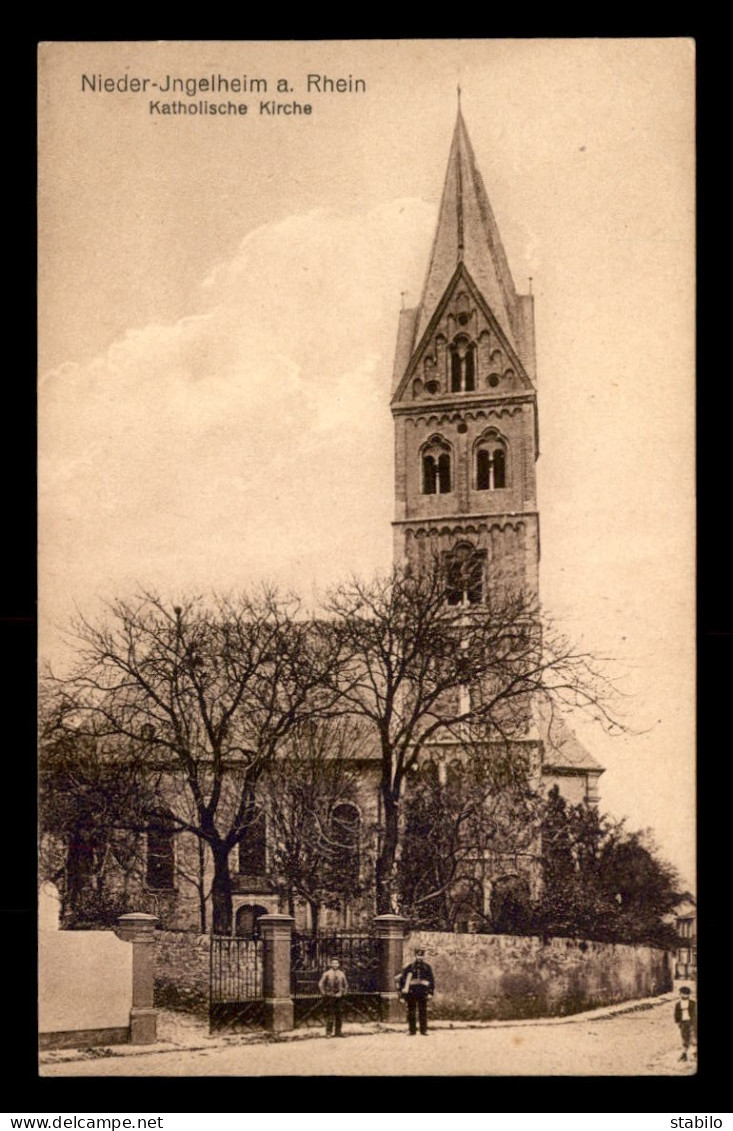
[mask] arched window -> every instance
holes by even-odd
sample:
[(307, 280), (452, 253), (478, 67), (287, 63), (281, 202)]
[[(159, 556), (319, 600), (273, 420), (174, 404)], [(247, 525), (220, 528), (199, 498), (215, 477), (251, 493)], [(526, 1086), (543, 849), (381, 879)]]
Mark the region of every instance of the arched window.
[(477, 450), (477, 478), (476, 485), (478, 490), (488, 490), (490, 483), (490, 456), (488, 451), (484, 447)]
[(472, 699), (469, 685), (464, 683), (459, 685), (458, 690), (458, 713), (461, 715), (467, 715), (471, 711), (472, 703)]
[(504, 488), (507, 484), (507, 459), (505, 441), (492, 431), (483, 435), (476, 446), (476, 490), (492, 490)]
[(494, 487), (497, 489), (505, 487), (506, 483), (506, 462), (505, 451), (503, 447), (497, 446), (494, 450), (493, 456), (494, 468)]
[(244, 904), (237, 909), (235, 920), (235, 936), (240, 938), (251, 939), (256, 939), (260, 937), (260, 929), (258, 925), (258, 919), (263, 915), (268, 913), (266, 908), (260, 905)]
[(441, 494), (449, 493), (451, 489), (450, 468), (450, 454), (444, 453), (439, 456), (438, 463), (438, 489)]
[(336, 805), (332, 811), (331, 820), (330, 837), (334, 853), (337, 870), (343, 880), (353, 883), (358, 879), (359, 870), (360, 814), (356, 806), (348, 802), (343, 802)]
[(483, 884), (475, 879), (466, 879), (462, 882), (458, 882), (452, 890), (452, 902), (451, 917), (453, 921), (453, 928), (456, 933), (475, 933), (484, 921), (483, 909), (484, 905), (484, 897)]
[(243, 839), (239, 845), (239, 852), (238, 869), (239, 873), (248, 875), (265, 873), (267, 869), (267, 835), (266, 818), (264, 812), (260, 810), (254, 819), (247, 828)]
[(466, 391), (475, 391), (475, 345), (472, 343), (468, 348), (465, 358), (464, 367), (464, 387)]
[(451, 449), (447, 442), (438, 436), (434, 436), (422, 449), (422, 488), (424, 494), (446, 494), (452, 490), (451, 479)]
[(450, 380), (452, 392), (474, 391), (476, 387), (476, 345), (464, 335), (460, 335), (450, 346)]
[(449, 605), (460, 606), (479, 605), (483, 599), (484, 573), (486, 554), (467, 543), (460, 543), (446, 556), (445, 565), (446, 587), (446, 599)]
[(499, 934), (525, 934), (531, 921), (531, 899), (528, 881), (524, 877), (514, 874), (496, 878), (492, 883), (490, 902), (490, 910), (493, 932)]
[(437, 487), (437, 469), (435, 457), (433, 455), (423, 455), (423, 494), (435, 494)]
[(460, 392), (462, 384), (462, 364), (460, 355), (456, 349), (452, 348), (450, 353), (451, 363), (451, 392)]
[(446, 784), (448, 788), (454, 792), (460, 790), (463, 780), (463, 767), (460, 761), (455, 758), (448, 766), (446, 772)]
[(439, 774), (437, 765), (433, 760), (429, 759), (422, 764), (421, 769), (421, 777), (426, 784), (431, 787), (437, 787), (439, 783)]

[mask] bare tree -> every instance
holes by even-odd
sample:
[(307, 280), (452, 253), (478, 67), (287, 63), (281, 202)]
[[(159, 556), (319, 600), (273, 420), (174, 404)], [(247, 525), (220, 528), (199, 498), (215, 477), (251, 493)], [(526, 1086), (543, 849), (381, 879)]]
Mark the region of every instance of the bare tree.
[(399, 814), (407, 775), (426, 749), (448, 738), (462, 743), (470, 726), (481, 728), (482, 742), (511, 744), (526, 738), (531, 727), (532, 703), (541, 699), (551, 708), (583, 708), (611, 730), (617, 728), (609, 709), (613, 690), (590, 655), (577, 651), (541, 619), (535, 598), (519, 593), (487, 593), (483, 601), (474, 601), (470, 582), (461, 586), (453, 575), (447, 580), (439, 560), (423, 571), (398, 570), (371, 583), (353, 582), (332, 593), (328, 605), (348, 659), (340, 671), (343, 705), (372, 728), (381, 748), (381, 837), (376, 867), (377, 907), (380, 914), (395, 910), (398, 889), (396, 871), (403, 827)]
[(329, 720), (310, 720), (294, 729), (287, 744), (263, 781), (262, 797), (272, 841), (271, 859), (274, 871), (281, 877), (287, 891), (290, 914), (294, 913), (295, 896), (305, 900), (310, 909), (312, 929), (317, 931), (323, 906), (338, 907), (355, 900), (363, 893), (365, 839), (357, 808), (360, 780), (359, 756), (364, 737), (349, 718), (337, 717)]
[(56, 701), (55, 728), (74, 742), (93, 741), (104, 759), (114, 753), (142, 772), (156, 812), (162, 813), (172, 829), (191, 832), (209, 847), (213, 860), (213, 932), (228, 933), (233, 922), (229, 854), (244, 838), (257, 816), (256, 787), (299, 722), (319, 715), (333, 704), (339, 644), (328, 625), (303, 619), (297, 602), (265, 589), (256, 594), (190, 600), (171, 609), (156, 594), (143, 593), (134, 601), (115, 600), (102, 624), (82, 619), (74, 626), (75, 664), (70, 674), (47, 681)]

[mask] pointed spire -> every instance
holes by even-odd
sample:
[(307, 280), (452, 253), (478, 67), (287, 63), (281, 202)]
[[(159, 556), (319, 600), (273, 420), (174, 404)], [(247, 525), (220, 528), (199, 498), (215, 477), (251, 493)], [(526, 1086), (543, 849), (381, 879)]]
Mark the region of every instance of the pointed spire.
[(461, 111), (460, 90), (457, 86), (458, 108), (434, 242), (424, 287), (416, 334), (417, 342), (434, 313), (458, 264), (462, 261), (511, 342), (515, 347), (518, 330), (517, 294), (491, 206), (473, 152)]

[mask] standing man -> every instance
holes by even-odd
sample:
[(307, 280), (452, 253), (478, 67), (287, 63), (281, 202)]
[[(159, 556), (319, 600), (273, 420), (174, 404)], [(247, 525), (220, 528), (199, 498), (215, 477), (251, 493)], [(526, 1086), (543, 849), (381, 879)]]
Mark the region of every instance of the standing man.
[(696, 1001), (692, 999), (689, 987), (683, 985), (680, 989), (680, 997), (675, 1006), (674, 1019), (679, 1027), (683, 1046), (683, 1051), (679, 1059), (685, 1062), (688, 1058), (688, 1050), (696, 1027)]
[(340, 968), (340, 958), (333, 956), (330, 961), (330, 966), (323, 974), (319, 982), (319, 991), (324, 999), (326, 1015), (326, 1036), (330, 1037), (335, 1029), (335, 1037), (342, 1037), (342, 1004), (344, 996), (348, 993), (348, 984), (345, 974)]
[(432, 968), (424, 960), (425, 950), (420, 948), (415, 950), (415, 960), (404, 968), (395, 978), (398, 990), (407, 1003), (408, 1030), (410, 1035), (416, 1035), (416, 1012), (418, 1016), (421, 1035), (427, 1035), (427, 999), (434, 994), (435, 982)]

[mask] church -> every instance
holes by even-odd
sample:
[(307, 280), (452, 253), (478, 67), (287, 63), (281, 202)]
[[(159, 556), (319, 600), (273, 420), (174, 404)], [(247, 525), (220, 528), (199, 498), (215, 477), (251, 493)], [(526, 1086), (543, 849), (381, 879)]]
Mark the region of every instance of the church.
[[(419, 305), (400, 311), (392, 383), (391, 411), (394, 420), (395, 470), (394, 564), (421, 568), (438, 559), (446, 563), (447, 601), (469, 608), (507, 587), (537, 595), (539, 586), (540, 528), (536, 489), (539, 436), (533, 295), (517, 292), (497, 225), (459, 105), (435, 232)], [(570, 804), (598, 804), (598, 782), (603, 769), (559, 717), (546, 718), (538, 711), (527, 737), (536, 788), (557, 786)], [(267, 818), (262, 819), (255, 842), (242, 844), (233, 878), (234, 932), (247, 934), (259, 914), (285, 910), (269, 862)], [(356, 804), (338, 806), (341, 825), (350, 825), (356, 844), (380, 825), (379, 752), (373, 738), (362, 745), (357, 758), (360, 784)], [(507, 856), (496, 858), (484, 874), (478, 908), (458, 909), (457, 930), (485, 925), (493, 883), (524, 872), (535, 895), (538, 870)], [(420, 767), (444, 785), (459, 766), (455, 747), (449, 743), (433, 748)], [(322, 911), (321, 926), (351, 927), (369, 919), (373, 910), (369, 900)], [(307, 907), (295, 905), (296, 922), (300, 930), (311, 926)]]
[[(395, 450), (394, 564), (419, 570), (438, 560), (442, 565), (447, 603), (469, 610), (508, 590), (539, 595), (540, 527), (536, 487), (539, 434), (533, 295), (516, 289), (491, 205), (475, 157), (459, 104), (433, 242), (419, 305), (400, 311), (391, 395)], [(201, 840), (158, 824), (143, 835), (143, 855), (134, 875), (125, 876), (125, 891), (134, 888), (136, 908), (157, 915), (165, 928), (196, 931), (207, 917), (201, 911), (210, 878)], [(374, 839), (382, 822), (380, 790), (380, 753), (374, 736), (349, 755), (359, 783), (353, 797), (338, 804), (330, 815), (354, 846), (353, 865), (365, 877), (363, 898), (324, 908), (318, 923), (323, 927), (350, 928), (368, 922), (373, 914), (373, 889), (366, 876), (373, 867)], [(265, 803), (259, 819), (230, 856), (233, 933), (250, 936), (260, 914), (292, 910), (300, 931), (314, 926), (312, 910), (304, 902), (288, 903), (274, 860), (274, 830)], [(598, 804), (598, 782), (603, 769), (561, 720), (536, 711), (524, 738), (535, 791), (557, 786), (570, 804)], [(470, 874), (471, 900), (463, 898), (458, 884), (452, 923), (459, 930), (491, 929), (490, 904), (498, 882), (522, 881), (536, 895), (539, 865), (536, 833), (532, 833), (521, 855), (499, 851), (487, 858), (480, 853)], [(447, 784), (461, 768), (457, 743), (437, 743), (422, 756), (415, 779)]]

